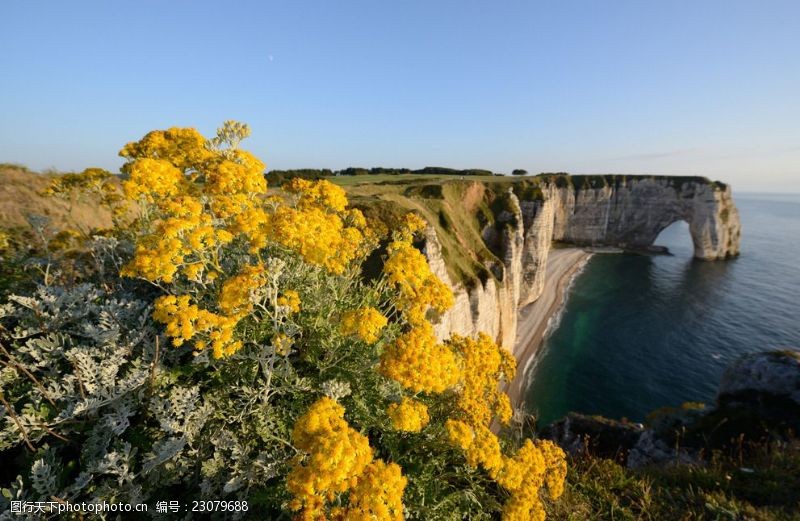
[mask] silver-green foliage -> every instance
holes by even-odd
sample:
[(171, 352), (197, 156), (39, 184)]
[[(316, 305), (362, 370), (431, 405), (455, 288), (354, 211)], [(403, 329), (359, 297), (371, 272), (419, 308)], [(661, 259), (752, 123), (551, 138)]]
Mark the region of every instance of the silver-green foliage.
[[(156, 496), (177, 485), (190, 486), (195, 498), (245, 497), (253, 486), (263, 486), (293, 454), (287, 440), (288, 427), (270, 415), (270, 405), (259, 398), (264, 388), (246, 386), (237, 377), (215, 372), (206, 356), (196, 356), (188, 365), (177, 362), (188, 353), (165, 345), (150, 317), (151, 309), (146, 301), (118, 296), (88, 283), (69, 288), (41, 287), (30, 297), (13, 296), (0, 309), (3, 361), (0, 382), (4, 406), (0, 411), (0, 452), (8, 454), (15, 449), (31, 455), (29, 470), (4, 489), (0, 501), (21, 500), (115, 501), (136, 502), (169, 498)], [(194, 375), (205, 372), (203, 379)]]

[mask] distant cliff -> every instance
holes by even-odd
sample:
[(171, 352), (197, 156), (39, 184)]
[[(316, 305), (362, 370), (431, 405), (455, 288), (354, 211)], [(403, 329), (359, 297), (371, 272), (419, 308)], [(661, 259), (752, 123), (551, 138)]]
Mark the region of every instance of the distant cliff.
[(548, 253), (554, 241), (589, 247), (613, 247), (641, 251), (652, 246), (659, 233), (672, 223), (683, 220), (689, 224), (695, 257), (706, 260), (720, 260), (738, 256), (741, 230), (738, 213), (729, 186), (700, 177), (618, 176), (571, 176), (564, 174), (544, 175), (519, 179), (499, 178), (477, 181), (462, 180), (373, 185), (374, 189), (351, 189), (357, 202), (360, 196), (368, 211), (381, 207), (384, 214), (389, 206), (421, 212), (430, 223), (421, 246), (436, 274), (451, 286), (455, 294), (455, 305), (440, 318), (436, 331), (442, 338), (452, 333), (471, 335), (483, 330), (507, 348), (513, 349), (516, 338), (518, 310), (538, 299), (542, 292)]
[(730, 258), (739, 254), (740, 226), (738, 212), (733, 202), (730, 187), (718, 182), (711, 182), (704, 178), (612, 176), (574, 176), (569, 179), (573, 186), (555, 190), (556, 206), (553, 239), (580, 245), (603, 245), (634, 249), (644, 249), (652, 245), (660, 232), (674, 222), (681, 220), (688, 222), (694, 246), (694, 256), (700, 259), (715, 260)]

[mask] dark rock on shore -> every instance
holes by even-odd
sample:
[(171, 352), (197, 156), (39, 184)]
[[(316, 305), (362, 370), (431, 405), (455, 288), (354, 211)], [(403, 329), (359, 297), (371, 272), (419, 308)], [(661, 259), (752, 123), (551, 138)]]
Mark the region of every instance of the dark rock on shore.
[(564, 449), (573, 454), (587, 453), (599, 457), (615, 459), (633, 468), (656, 464), (702, 463), (704, 456), (717, 449), (727, 449), (751, 441), (757, 442), (795, 437), (800, 431), (800, 351), (786, 350), (744, 355), (731, 364), (722, 377), (715, 406), (711, 407), (696, 403), (686, 403), (679, 407), (666, 407), (653, 412), (648, 417), (647, 427), (595, 416), (589, 416), (573, 413), (539, 431), (540, 436), (555, 441)]
[(622, 422), (598, 416), (589, 416), (576, 413), (569, 413), (566, 417), (545, 427), (540, 433), (542, 437), (555, 441), (565, 450), (573, 454), (589, 453), (597, 456), (616, 460), (622, 463), (626, 461), (630, 450), (635, 446), (645, 428), (640, 424)]

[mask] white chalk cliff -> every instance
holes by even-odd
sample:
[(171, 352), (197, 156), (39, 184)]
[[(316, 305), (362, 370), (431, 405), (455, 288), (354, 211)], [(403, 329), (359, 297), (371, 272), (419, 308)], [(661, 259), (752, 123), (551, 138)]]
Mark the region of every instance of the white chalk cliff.
[(741, 230), (738, 213), (733, 201), (730, 187), (704, 178), (684, 178), (629, 176), (577, 176), (555, 175), (541, 178), (538, 191), (517, 197), (509, 187), (505, 206), (495, 216), (495, 222), (483, 226), (484, 240), (495, 245), (499, 262), (488, 262), (485, 267), (492, 275), (468, 288), (451, 280), (435, 228), (428, 227), (423, 248), (434, 272), (454, 290), (456, 304), (442, 316), (435, 330), (441, 339), (453, 333), (472, 336), (482, 331), (492, 336), (505, 348), (513, 349), (516, 336), (518, 310), (536, 300), (542, 294), (548, 253), (554, 241), (589, 247), (616, 247), (643, 251), (652, 245), (659, 233), (672, 223), (683, 219), (688, 223), (694, 246), (694, 257), (706, 260), (720, 260), (738, 256)]

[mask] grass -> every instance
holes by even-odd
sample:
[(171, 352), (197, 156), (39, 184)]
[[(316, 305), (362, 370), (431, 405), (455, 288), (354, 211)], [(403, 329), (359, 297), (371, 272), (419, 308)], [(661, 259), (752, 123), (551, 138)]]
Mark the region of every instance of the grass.
[[(487, 188), (488, 184), (470, 180), (446, 180), (440, 183), (366, 183), (347, 186), (348, 195), (352, 204), (362, 210), (368, 218), (390, 229), (393, 223), (411, 210), (423, 216), (436, 230), (450, 278), (467, 286), (488, 280), (489, 275), (484, 264), (499, 262), (495, 254), (486, 245), (482, 236), (482, 226), (479, 214), (485, 222), (488, 209), (487, 198), (491, 199), (495, 195)], [(426, 181), (432, 176), (424, 176)]]
[(565, 492), (560, 500), (548, 503), (548, 519), (561, 520), (582, 520), (591, 519), (614, 520), (732, 520), (800, 520), (800, 441), (754, 445), (734, 456), (715, 453), (705, 466), (663, 466), (634, 470), (628, 469), (611, 460), (584, 456), (570, 458)]
[(49, 217), (51, 227), (57, 232), (67, 227), (78, 227), (84, 229), (96, 227), (109, 227), (112, 223), (110, 214), (90, 201), (65, 201), (43, 197), (38, 193), (48, 186), (54, 176), (50, 174), (38, 174), (30, 171), (23, 166), (4, 163), (0, 165), (0, 228), (8, 230), (28, 226), (26, 215), (31, 214)]

